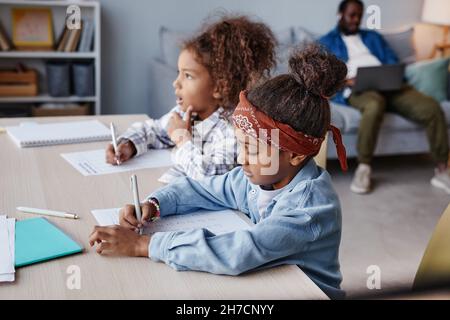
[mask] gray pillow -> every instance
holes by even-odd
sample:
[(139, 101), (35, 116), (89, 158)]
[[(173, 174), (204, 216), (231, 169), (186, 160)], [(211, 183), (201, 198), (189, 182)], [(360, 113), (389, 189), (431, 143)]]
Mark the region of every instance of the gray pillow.
[(307, 44), (315, 42), (316, 38), (319, 36), (315, 34), (302, 27), (297, 27), (295, 28), (291, 28), (291, 37), (292, 41), (289, 43), (286, 42), (284, 45), (279, 46), (277, 51), (278, 65), (274, 75), (280, 74), (284, 74), (289, 71), (288, 64), (289, 58), (292, 52), (297, 49), (300, 49)]
[(275, 75), (283, 74), (287, 72), (287, 61), (289, 57), (290, 49), (293, 45), (294, 41), (294, 37), (293, 28), (289, 28), (278, 31), (275, 35), (278, 45), (276, 49), (276, 53), (277, 65), (273, 73)]
[(167, 27), (161, 26), (159, 31), (160, 49), (161, 55), (160, 59), (166, 64), (173, 68), (177, 68), (178, 62), (178, 58), (183, 41), (187, 39), (187, 34), (180, 32), (171, 30)]
[(294, 28), (294, 44), (297, 45), (307, 44), (312, 43), (319, 39), (320, 35), (310, 31), (305, 28), (301, 27), (296, 27), (298, 28)]
[(386, 41), (396, 54), (400, 61), (400, 62), (408, 64), (416, 61), (416, 53), (414, 48), (413, 41), (414, 27), (411, 27), (406, 30), (398, 32), (387, 32), (382, 34)]
[(274, 32), (275, 37), (280, 47), (285, 46), (289, 46), (293, 44), (294, 42), (294, 32), (293, 28), (290, 27)]

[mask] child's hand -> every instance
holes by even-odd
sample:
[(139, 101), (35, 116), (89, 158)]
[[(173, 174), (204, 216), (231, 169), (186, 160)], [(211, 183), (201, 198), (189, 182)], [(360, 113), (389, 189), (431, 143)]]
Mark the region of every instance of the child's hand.
[(128, 229), (138, 232), (140, 228), (147, 225), (151, 221), (152, 217), (155, 217), (157, 213), (157, 208), (152, 204), (147, 201), (141, 205), (142, 219), (141, 221), (138, 221), (136, 217), (134, 205), (127, 205), (120, 210), (120, 216), (119, 221), (120, 225)]
[(355, 80), (357, 79), (353, 78), (349, 78), (351, 79), (346, 79), (346, 86), (351, 87), (353, 87), (355, 84)]
[(136, 257), (148, 257), (148, 248), (150, 241), (150, 236), (141, 236), (130, 230), (122, 226), (102, 227), (96, 226), (90, 236), (89, 241), (90, 246), (92, 247), (97, 244), (96, 252), (102, 255), (116, 255)]
[(186, 112), (186, 120), (183, 120), (179, 114), (175, 112), (173, 112), (168, 124), (167, 131), (170, 138), (176, 145), (178, 148), (186, 142), (192, 139), (191, 130), (191, 122), (193, 107), (189, 106)]
[(110, 164), (115, 165), (120, 164), (127, 161), (133, 157), (137, 152), (133, 142), (129, 141), (126, 142), (122, 143), (121, 142), (118, 146), (117, 155), (115, 154), (113, 145), (109, 144), (106, 150), (106, 162)]

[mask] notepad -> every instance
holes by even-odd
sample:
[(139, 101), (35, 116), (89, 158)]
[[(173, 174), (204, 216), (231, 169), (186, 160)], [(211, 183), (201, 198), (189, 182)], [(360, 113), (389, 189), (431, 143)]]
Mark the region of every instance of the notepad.
[[(151, 235), (157, 232), (182, 231), (187, 231), (197, 229), (207, 229), (213, 233), (218, 235), (239, 230), (245, 230), (251, 227), (232, 210), (210, 211), (204, 210), (182, 215), (173, 215), (162, 218), (144, 228), (144, 234)], [(93, 210), (91, 211), (98, 223), (102, 226), (119, 225), (119, 208), (111, 209)]]
[(82, 252), (83, 248), (57, 227), (44, 218), (36, 218), (16, 222), (16, 232), (15, 254), (15, 266), (20, 267), (45, 261), (73, 254)]
[(117, 173), (137, 170), (150, 168), (167, 167), (172, 165), (173, 163), (171, 156), (171, 150), (163, 149), (165, 150), (150, 150), (144, 154), (133, 158), (123, 163), (119, 166), (116, 166), (106, 163), (105, 156), (105, 150), (101, 149), (102, 150), (96, 150), (63, 154), (60, 155), (78, 171), (85, 176), (100, 175)]
[(9, 135), (18, 146), (23, 148), (30, 147), (48, 146), (52, 145), (67, 144), (82, 143), (98, 141), (105, 141), (111, 139), (111, 134), (107, 127), (97, 120), (91, 120), (89, 121), (70, 122), (46, 124), (36, 124), (32, 125), (28, 124), (6, 128)]

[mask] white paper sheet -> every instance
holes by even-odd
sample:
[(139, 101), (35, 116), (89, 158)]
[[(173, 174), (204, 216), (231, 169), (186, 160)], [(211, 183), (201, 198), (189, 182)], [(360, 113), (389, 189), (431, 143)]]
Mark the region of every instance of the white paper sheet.
[[(207, 229), (217, 235), (239, 230), (249, 229), (251, 227), (234, 212), (230, 210), (225, 210), (221, 211), (203, 211), (195, 212), (190, 214), (170, 216), (160, 219), (144, 228), (144, 234), (150, 235), (157, 232), (178, 231), (184, 231), (203, 228)], [(119, 225), (119, 208), (112, 209), (92, 210), (92, 213), (101, 226)]]
[(171, 158), (171, 150), (150, 150), (141, 156), (133, 158), (119, 166), (114, 166), (105, 162), (105, 150), (101, 149), (102, 150), (97, 150), (81, 152), (61, 154), (62, 157), (67, 161), (84, 176), (100, 175), (117, 173), (131, 171), (149, 168), (166, 167), (174, 165)]
[(14, 247), (15, 235), (15, 219), (9, 219), (5, 216), (0, 216), (0, 282), (11, 282), (15, 280), (15, 266), (14, 268), (15, 257), (14, 253), (15, 251)]

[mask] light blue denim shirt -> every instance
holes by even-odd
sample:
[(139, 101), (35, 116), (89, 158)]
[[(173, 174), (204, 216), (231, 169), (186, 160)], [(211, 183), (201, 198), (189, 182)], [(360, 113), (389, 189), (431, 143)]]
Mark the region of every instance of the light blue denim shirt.
[(330, 175), (324, 170), (316, 166), (314, 160), (310, 160), (286, 187), (269, 203), (264, 220), (260, 217), (257, 206), (259, 187), (250, 183), (244, 174), (242, 168), (238, 167), (224, 175), (209, 177), (199, 181), (188, 178), (180, 178), (149, 196), (157, 199), (160, 203), (161, 217), (173, 214), (185, 214), (201, 209), (214, 210), (233, 209), (245, 213), (255, 224), (252, 228), (220, 235), (216, 235), (205, 229), (158, 233), (154, 234), (149, 245), (149, 255), (153, 261), (162, 261), (177, 270), (192, 270), (229, 275), (238, 275), (247, 271), (287, 264), (296, 264), (331, 298), (343, 298), (345, 294), (339, 287), (342, 280), (338, 256), (341, 234), (341, 210), (338, 197), (332, 186)]

